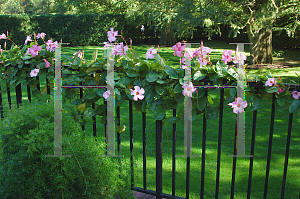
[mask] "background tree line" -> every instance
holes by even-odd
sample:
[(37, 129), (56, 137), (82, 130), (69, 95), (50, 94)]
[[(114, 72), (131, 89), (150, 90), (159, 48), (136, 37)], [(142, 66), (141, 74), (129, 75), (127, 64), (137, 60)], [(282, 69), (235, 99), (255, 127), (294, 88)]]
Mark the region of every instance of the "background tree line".
[(193, 38), (193, 32), (198, 26), (206, 31), (209, 37), (215, 34), (221, 34), (220, 29), (220, 25), (224, 24), (229, 26), (231, 30), (228, 36), (232, 35), (236, 37), (242, 29), (246, 28), (249, 41), (251, 44), (251, 62), (262, 63), (272, 63), (272, 34), (274, 30), (285, 30), (289, 37), (295, 37), (295, 33), (299, 32), (299, 27), (300, 0), (171, 0), (73, 0), (0, 0), (0, 14), (35, 14), (39, 15), (48, 14), (80, 14), (97, 13), (102, 14), (107, 13), (122, 14), (126, 14), (126, 16), (133, 25), (139, 26), (143, 23), (148, 25), (153, 29), (155, 25), (161, 33), (160, 44), (170, 46), (176, 44), (176, 38)]

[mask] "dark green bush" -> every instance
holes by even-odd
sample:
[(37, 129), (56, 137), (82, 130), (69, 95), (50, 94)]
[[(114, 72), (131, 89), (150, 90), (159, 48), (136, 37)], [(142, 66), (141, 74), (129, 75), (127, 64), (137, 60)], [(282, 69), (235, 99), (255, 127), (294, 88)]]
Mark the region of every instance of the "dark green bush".
[(120, 198), (134, 198), (133, 193), (130, 189), (128, 161), (125, 165), (122, 158), (122, 168), (121, 179), (119, 176), (119, 161), (117, 158), (105, 157), (99, 157), (99, 155), (105, 155), (105, 141), (98, 136), (96, 141), (93, 136), (84, 135), (79, 124), (75, 122), (70, 114), (72, 111), (72, 105), (68, 104), (69, 110), (63, 103), (63, 109), (68, 113), (62, 112), (62, 155), (71, 155), (71, 158), (65, 157), (45, 157), (45, 155), (54, 155), (54, 102), (39, 102), (36, 100), (30, 104), (26, 101), (18, 108), (12, 108), (9, 115), (6, 115), (3, 121), (1, 121), (0, 144), (1, 153), (0, 156), (0, 198), (39, 198), (43, 199), (47, 198), (87, 198), (104, 199), (115, 198), (118, 194)]

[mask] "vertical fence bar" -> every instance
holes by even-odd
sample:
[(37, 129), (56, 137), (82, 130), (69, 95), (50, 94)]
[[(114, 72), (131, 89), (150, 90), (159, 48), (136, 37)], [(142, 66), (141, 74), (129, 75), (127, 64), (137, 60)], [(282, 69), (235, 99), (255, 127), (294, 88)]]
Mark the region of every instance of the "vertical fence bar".
[(47, 94), (50, 95), (50, 90), (49, 81), (47, 77), (46, 76), (46, 80), (47, 90)]
[(143, 120), (143, 187), (145, 191), (147, 188), (146, 172), (146, 113), (143, 112), (142, 114)]
[(162, 120), (156, 120), (156, 199), (162, 199), (161, 195), (162, 191)]
[[(80, 99), (84, 98), (83, 97), (83, 89), (84, 88), (80, 87)], [(82, 131), (85, 131), (85, 125), (82, 125)], [(83, 114), (81, 114), (81, 118), (83, 119)], [(80, 82), (79, 85), (82, 85), (82, 82)], [(80, 113), (79, 110), (78, 113)]]
[(290, 146), (291, 133), (292, 127), (293, 113), (290, 113), (289, 116), (289, 123), (288, 128), (287, 143), (286, 148), (285, 161), (284, 168), (283, 179), (281, 195), (281, 199), (284, 199), (285, 187), (286, 178), (288, 165), (289, 152)]
[[(176, 158), (175, 160), (176, 156), (176, 123), (174, 123), (173, 126), (173, 143), (172, 160), (172, 196), (175, 197), (175, 180), (176, 164)], [(173, 117), (176, 117), (176, 109), (173, 109)]]
[(268, 182), (269, 178), (269, 173), (271, 157), (272, 142), (273, 136), (274, 121), (275, 115), (275, 93), (273, 93), (272, 104), (271, 118), (270, 129), (269, 142), (268, 153), (267, 162), (266, 175), (265, 180), (264, 193), (264, 197), (262, 198), (266, 199), (267, 197)]
[[(204, 185), (205, 169), (205, 158), (206, 142), (206, 123), (205, 110), (204, 108), (203, 117), (203, 132), (202, 149), (202, 161), (201, 178), (201, 184), (200, 199), (203, 199), (204, 195)], [(209, 90), (205, 89), (205, 96), (203, 97), (207, 98), (207, 95), (208, 91)]]
[[(235, 181), (236, 165), (236, 158), (238, 157), (234, 156), (233, 157), (233, 163), (232, 176), (231, 191), (231, 199), (235, 198), (234, 197), (234, 193)], [(235, 127), (235, 131), (234, 146), (234, 155), (237, 155), (237, 118), (236, 120)]]
[[(118, 148), (117, 146), (118, 154), (119, 156), (121, 151), (120, 147), (121, 141), (120, 137), (120, 133), (117, 133), (117, 142)], [(120, 127), (120, 106), (118, 106), (116, 111), (118, 120), (118, 124)], [(120, 169), (120, 178), (121, 176), (121, 170), (122, 172), (121, 163), (121, 159), (119, 159), (120, 166), (119, 171)]]
[(28, 99), (31, 104), (31, 96), (30, 87), (31, 86), (27, 85), (27, 89)]
[(21, 83), (19, 83), (15, 88), (16, 93), (17, 107), (18, 108), (19, 108), (19, 104), (22, 103), (22, 96)]
[[(249, 174), (248, 183), (247, 199), (250, 199), (251, 189), (252, 178), (253, 164), (254, 149), (255, 145), (255, 138), (256, 128), (257, 114), (257, 110), (254, 110), (253, 115), (253, 120), (252, 131), (251, 148), (251, 154), (249, 155), (253, 155), (250, 158)], [(257, 89), (255, 89), (255, 94), (257, 94)]]
[(11, 110), (11, 99), (10, 90), (10, 86), (6, 81), (7, 88), (7, 92), (9, 105), (9, 106)]
[[(253, 115), (253, 123), (252, 132), (251, 149), (251, 155), (254, 155), (255, 138), (256, 127), (257, 111), (258, 110), (254, 110)], [(248, 182), (248, 186), (247, 199), (250, 199), (251, 189), (252, 178), (253, 164), (253, 157), (250, 157), (249, 175)]]
[(36, 80), (38, 81), (37, 88), (38, 91), (40, 91), (40, 87), (39, 76), (36, 76)]
[[(96, 131), (97, 133), (96, 122), (96, 116), (95, 115), (92, 117), (93, 121), (93, 136), (96, 137), (97, 137)], [(92, 103), (92, 109), (95, 109), (95, 103)]]
[(132, 102), (133, 101), (129, 100), (129, 112), (130, 128), (130, 145), (131, 161), (131, 186), (133, 189), (134, 185), (134, 175), (133, 158), (133, 121), (132, 106)]
[(223, 113), (223, 108), (224, 92), (224, 88), (221, 89), (220, 100), (220, 108), (219, 125), (219, 130), (218, 145), (218, 149), (217, 166), (216, 183), (215, 199), (218, 199), (219, 192), (219, 188), (220, 170), (220, 165), (221, 149), (222, 131)]

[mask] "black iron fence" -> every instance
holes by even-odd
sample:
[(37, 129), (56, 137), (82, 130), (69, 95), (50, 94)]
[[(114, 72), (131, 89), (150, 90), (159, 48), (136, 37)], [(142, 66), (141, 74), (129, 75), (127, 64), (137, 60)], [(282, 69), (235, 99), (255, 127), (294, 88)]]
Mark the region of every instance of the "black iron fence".
[[(158, 199), (164, 198), (181, 199), (184, 198), (176, 196), (175, 181), (175, 175), (176, 167), (175, 169), (176, 155), (176, 123), (173, 124), (172, 169), (172, 195), (162, 193), (162, 120), (156, 120), (156, 191), (147, 189), (146, 166), (146, 113), (142, 113), (143, 122), (142, 126), (143, 132), (143, 187), (138, 187), (134, 186), (133, 148), (133, 124), (132, 101), (129, 101), (129, 119), (130, 123), (129, 127), (130, 135), (131, 170), (131, 189), (136, 191), (154, 195)], [(217, 167), (216, 180), (215, 199), (219, 198), (220, 167), (221, 149), (222, 130), (223, 118), (224, 88), (221, 88), (220, 97), (219, 127), (218, 142)], [(274, 125), (275, 111), (275, 93), (273, 93), (272, 99), (271, 120), (270, 124), (269, 141), (267, 163), (263, 198), (266, 199), (267, 195), (269, 176)], [(289, 118), (287, 139), (283, 177), (281, 193), (281, 199), (285, 198), (284, 197), (287, 172), (290, 146), (293, 117), (293, 113), (289, 113)], [(206, 135), (207, 121), (204, 113), (203, 115), (203, 128), (202, 151), (201, 179), (200, 196), (201, 199), (204, 197), (205, 160), (206, 140)], [(257, 115), (257, 110), (253, 110), (252, 138), (251, 143), (251, 150), (250, 155), (254, 155), (255, 138)], [(190, 157), (187, 157), (186, 182), (186, 198), (189, 199), (190, 163)], [(253, 164), (253, 157), (250, 157), (250, 161), (247, 196), (247, 199), (250, 199)], [(234, 197), (236, 165), (236, 157), (233, 157), (232, 181), (231, 186), (231, 198)], [(16, 88), (17, 108), (21, 102), (22, 104), (22, 98), (21, 83)], [(254, 88), (257, 93), (258, 88), (263, 88), (263, 82), (249, 82), (249, 86)], [(96, 116), (93, 116), (93, 134), (96, 138)], [(4, 118), (3, 111), (2, 96), (0, 92), (1, 119)], [(11, 109), (11, 101), (10, 88), (7, 87), (8, 100), (10, 109)], [(118, 125), (120, 125), (120, 107), (118, 106), (116, 110), (118, 121)], [(117, 134), (118, 153), (120, 156), (120, 133)], [(296, 90), (296, 85), (291, 84), (289, 89), (290, 91), (295, 90), (300, 91), (299, 86)], [(31, 96), (30, 87), (27, 86), (28, 99), (31, 103)], [(83, 98), (83, 88), (80, 88), (80, 98)], [(234, 143), (234, 154), (236, 154), (236, 140)], [(50, 88), (48, 85), (47, 88), (47, 94), (50, 95)], [(173, 116), (176, 117), (176, 109), (173, 109)], [(208, 90), (204, 88), (205, 90), (205, 97), (207, 97)], [(203, 82), (207, 83), (211, 81), (205, 79)], [(95, 109), (95, 103), (93, 103), (91, 108)], [(85, 131), (85, 126), (83, 125), (81, 130)], [(37, 89), (40, 90), (40, 85), (38, 84)], [(49, 81), (47, 78), (46, 80), (47, 86)], [(39, 80), (38, 75), (35, 79)], [(105, 136), (106, 134), (106, 126), (105, 128)], [(1, 83), (0, 85), (0, 90), (1, 92)], [(289, 85), (284, 83), (285, 86)], [(299, 199), (300, 199), (300, 192), (299, 194)], [(107, 105), (105, 101), (103, 102)]]

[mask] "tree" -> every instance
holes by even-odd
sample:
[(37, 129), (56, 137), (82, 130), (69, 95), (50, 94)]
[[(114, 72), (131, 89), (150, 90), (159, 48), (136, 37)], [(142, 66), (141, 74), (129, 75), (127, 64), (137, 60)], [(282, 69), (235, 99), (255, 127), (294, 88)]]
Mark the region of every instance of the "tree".
[[(257, 63), (273, 63), (272, 54), (272, 34), (274, 27), (275, 20), (288, 15), (295, 11), (298, 13), (293, 15), (294, 19), (290, 20), (289, 24), (281, 28), (286, 30), (292, 34), (296, 31), (296, 27), (299, 23), (298, 16), (300, 10), (299, 8), (300, 2), (295, 0), (284, 1), (280, 0), (212, 0), (206, 1), (184, 0), (184, 6), (178, 10), (178, 20), (185, 21), (178, 24), (176, 30), (182, 34), (191, 34), (187, 30), (191, 30), (198, 26), (205, 28), (209, 33), (209, 37), (212, 34), (217, 33), (221, 34), (220, 29), (220, 24), (230, 25), (231, 30), (228, 36), (232, 34), (236, 37), (240, 30), (246, 26), (248, 38), (250, 43), (253, 43), (250, 48), (251, 60)], [(276, 27), (277, 31), (281, 27)], [(290, 7), (294, 6), (294, 10)]]

